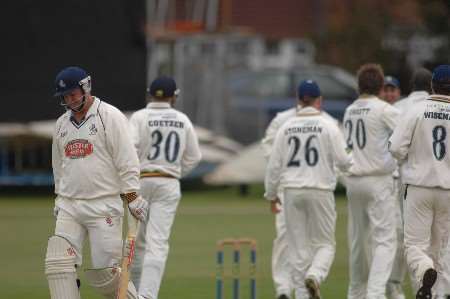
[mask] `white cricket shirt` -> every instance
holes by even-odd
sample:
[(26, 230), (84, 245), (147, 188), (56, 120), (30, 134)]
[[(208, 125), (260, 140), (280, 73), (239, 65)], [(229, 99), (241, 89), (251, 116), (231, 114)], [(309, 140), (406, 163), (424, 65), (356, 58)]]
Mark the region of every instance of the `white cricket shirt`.
[(201, 153), (199, 148), (198, 139), (192, 124), (188, 117), (183, 113), (171, 108), (170, 103), (160, 102), (150, 102), (147, 107), (136, 112), (132, 115), (130, 121), (134, 145), (136, 147), (140, 163), (141, 172), (161, 172), (179, 178), (190, 172), (201, 160)]
[(429, 96), (428, 92), (424, 91), (415, 91), (411, 93), (407, 97), (394, 103), (394, 107), (398, 109), (401, 113), (405, 113), (407, 111), (411, 109), (418, 103), (427, 99)]
[[(296, 116), (297, 112), (303, 107), (297, 106), (278, 113), (272, 120), (266, 130), (265, 135), (261, 143), (262, 148), (264, 153), (264, 156), (268, 159), (271, 153), (273, 143), (275, 139), (276, 134), (281, 126), (287, 121), (291, 118)], [(334, 122), (337, 124), (339, 122), (330, 115), (324, 111), (321, 111), (322, 116), (323, 116)]]
[(351, 104), (346, 110), (343, 124), (345, 137), (348, 149), (352, 151), (354, 162), (351, 172), (352, 175), (359, 176), (381, 175), (392, 174), (396, 167), (396, 162), (388, 150), (388, 140), (396, 124), (399, 115), (399, 111), (391, 105), (374, 96), (365, 96), (363, 95)]
[(431, 187), (437, 187), (445, 189), (450, 189), (450, 157), (449, 153), (450, 123), (450, 97), (441, 95), (431, 95), (428, 99), (415, 105), (414, 109), (408, 111), (396, 128), (390, 139), (390, 152), (402, 163), (402, 174), (404, 183), (418, 186)]
[(58, 118), (54, 132), (52, 150), (52, 160), (55, 184), (55, 193), (61, 196), (76, 199), (91, 199), (131, 192), (137, 192), (139, 188), (139, 162), (131, 138), (127, 119), (117, 108), (94, 97), (94, 101), (81, 123), (77, 124), (72, 117), (72, 112), (68, 111)]
[(266, 192), (265, 197), (270, 200), (276, 197), (278, 187), (287, 188), (291, 187), (296, 188), (311, 188), (327, 190), (334, 190), (336, 183), (336, 177), (334, 166), (344, 171), (348, 169), (352, 163), (351, 155), (347, 155), (345, 141), (341, 132), (335, 123), (316, 109), (312, 107), (307, 107), (299, 110), (296, 116), (291, 118), (278, 130), (270, 157), (266, 172), (265, 183)]

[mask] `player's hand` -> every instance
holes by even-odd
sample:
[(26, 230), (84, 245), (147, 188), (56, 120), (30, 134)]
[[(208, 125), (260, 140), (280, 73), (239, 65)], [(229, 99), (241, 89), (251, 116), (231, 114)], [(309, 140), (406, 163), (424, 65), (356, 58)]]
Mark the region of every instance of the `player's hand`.
[(279, 198), (277, 196), (275, 199), (270, 201), (270, 207), (271, 211), (273, 214), (277, 214), (281, 211), (280, 206), (281, 206), (281, 202)]
[(132, 201), (128, 203), (128, 207), (132, 215), (137, 219), (141, 221), (145, 221), (147, 219), (148, 207), (148, 202), (140, 196), (137, 197), (137, 198)]

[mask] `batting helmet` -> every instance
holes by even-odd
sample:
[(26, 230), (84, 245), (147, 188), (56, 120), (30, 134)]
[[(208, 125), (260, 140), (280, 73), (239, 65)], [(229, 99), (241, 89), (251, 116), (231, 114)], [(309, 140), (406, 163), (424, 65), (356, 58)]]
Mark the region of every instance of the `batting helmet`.
[(55, 92), (54, 96), (56, 97), (63, 96), (67, 94), (77, 88), (81, 88), (84, 93), (89, 93), (91, 90), (91, 78), (86, 71), (79, 67), (71, 66), (64, 69), (57, 74), (55, 81)]

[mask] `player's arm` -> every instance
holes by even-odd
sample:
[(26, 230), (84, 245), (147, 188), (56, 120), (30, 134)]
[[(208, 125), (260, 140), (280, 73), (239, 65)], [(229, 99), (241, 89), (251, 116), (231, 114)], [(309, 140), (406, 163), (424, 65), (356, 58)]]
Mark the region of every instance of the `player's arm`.
[(61, 153), (59, 149), (58, 143), (58, 139), (60, 132), (60, 126), (59, 122), (57, 122), (54, 131), (52, 141), (52, 164), (54, 180), (55, 188), (55, 193), (59, 195), (59, 182), (61, 175), (62, 164)]
[(148, 202), (141, 197), (138, 193), (139, 189), (139, 183), (140, 167), (138, 157), (130, 135), (130, 128), (127, 118), (118, 110), (113, 110), (109, 112), (105, 129), (107, 146), (112, 157), (121, 182), (120, 195), (122, 199), (128, 203), (128, 207), (133, 216), (143, 222), (147, 217), (148, 209)]
[(196, 167), (201, 160), (202, 156), (200, 149), (197, 135), (193, 126), (190, 122), (186, 122), (187, 127), (186, 136), (186, 147), (182, 157), (181, 163), (182, 175), (183, 176), (187, 174)]
[(139, 179), (140, 169), (138, 157), (130, 134), (130, 127), (127, 119), (120, 111), (116, 110), (108, 111), (106, 123), (105, 125), (106, 141), (110, 153), (121, 181), (121, 193), (125, 194), (139, 191)]
[(399, 110), (391, 105), (387, 104), (383, 110), (382, 117), (382, 119), (385, 124), (391, 132), (394, 130), (397, 124), (400, 114), (400, 110)]
[(353, 161), (351, 153), (348, 153), (346, 149), (347, 146), (344, 137), (342, 133), (336, 125), (330, 123), (330, 138), (332, 154), (335, 162), (335, 166), (342, 172), (347, 172), (353, 164)]
[(135, 147), (138, 154), (138, 156), (139, 158), (141, 154), (140, 151), (140, 128), (139, 124), (140, 124), (139, 118), (137, 113), (134, 113), (131, 117), (129, 121), (130, 131), (130, 133), (133, 144)]
[(261, 146), (265, 157), (267, 158), (265, 159), (269, 159), (274, 141), (275, 138), (278, 130), (280, 128), (280, 124), (278, 114), (270, 123), (266, 130), (265, 135), (261, 142)]
[(273, 201), (277, 199), (277, 193), (280, 180), (280, 177), (282, 169), (283, 156), (282, 154), (283, 146), (282, 142), (283, 136), (281, 131), (279, 131), (276, 136), (273, 148), (269, 160), (266, 170), (265, 181), (265, 193), (264, 195), (267, 200)]
[(414, 133), (417, 124), (418, 118), (418, 114), (414, 110), (408, 112), (405, 117), (399, 122), (389, 140), (389, 144), (388, 146), (389, 150), (395, 159), (396, 158), (400, 162), (407, 158), (408, 153), (409, 149)]

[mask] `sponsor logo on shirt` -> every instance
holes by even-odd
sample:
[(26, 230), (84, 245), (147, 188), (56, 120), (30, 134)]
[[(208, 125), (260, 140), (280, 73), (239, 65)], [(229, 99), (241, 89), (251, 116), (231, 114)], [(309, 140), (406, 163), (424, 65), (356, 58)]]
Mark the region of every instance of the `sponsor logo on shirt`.
[(72, 159), (76, 159), (83, 158), (93, 153), (93, 144), (88, 141), (89, 140), (83, 139), (77, 139), (69, 142), (65, 147), (65, 153), (66, 157), (68, 157)]

